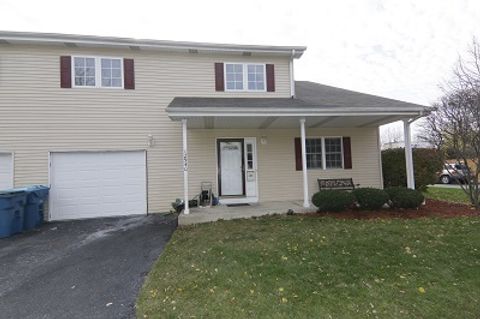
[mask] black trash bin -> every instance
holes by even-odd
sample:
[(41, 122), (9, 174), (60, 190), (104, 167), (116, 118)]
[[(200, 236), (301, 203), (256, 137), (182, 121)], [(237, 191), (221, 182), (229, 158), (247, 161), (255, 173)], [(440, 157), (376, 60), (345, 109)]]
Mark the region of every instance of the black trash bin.
[(26, 195), (26, 203), (24, 211), (23, 226), (23, 230), (30, 230), (39, 227), (43, 223), (44, 219), (44, 204), (48, 197), (49, 187), (42, 185), (35, 185), (24, 188)]

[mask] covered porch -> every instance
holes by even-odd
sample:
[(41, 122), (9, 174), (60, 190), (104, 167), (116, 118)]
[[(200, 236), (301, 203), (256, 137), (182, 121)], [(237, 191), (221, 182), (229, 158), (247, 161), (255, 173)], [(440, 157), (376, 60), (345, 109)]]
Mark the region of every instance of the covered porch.
[[(270, 212), (285, 212), (293, 205), (307, 211), (312, 209), (310, 201), (311, 194), (316, 191), (316, 177), (352, 177), (364, 187), (382, 187), (380, 148), (378, 126), (400, 120), (404, 122), (406, 164), (409, 188), (415, 188), (411, 145), (410, 124), (423, 114), (425, 107), (418, 105), (371, 96), (353, 92), (355, 96), (363, 97), (357, 101), (350, 96), (336, 105), (311, 98), (321, 96), (300, 90), (298, 98), (221, 98), (179, 97), (174, 99), (167, 109), (170, 119), (182, 123), (183, 177), (185, 207), (184, 214), (198, 214), (198, 219), (227, 218), (214, 216), (247, 217)], [(189, 209), (188, 200), (192, 198), (190, 178), (195, 161), (202, 161), (202, 167), (212, 166), (207, 178), (215, 180), (215, 190), (219, 196), (221, 204), (248, 203), (250, 206), (201, 208)], [(343, 154), (337, 166), (330, 170), (327, 159), (329, 142), (335, 142)], [(312, 170), (312, 146), (306, 144), (309, 139), (318, 139), (318, 154), (320, 166)], [(198, 152), (196, 144), (189, 146), (189, 142), (205, 145), (208, 151), (200, 155), (191, 156), (191, 148)], [(290, 184), (295, 198), (286, 195), (288, 191), (278, 186), (279, 183)], [(366, 177), (370, 172), (379, 177), (376, 183), (369, 182)], [(271, 193), (278, 188), (278, 202)], [(254, 154), (250, 157), (248, 152), (253, 150)], [(369, 165), (368, 161), (373, 161), (376, 165)], [(301, 99), (301, 95), (310, 97)], [(353, 144), (350, 150), (350, 139)], [(214, 150), (215, 158), (211, 156)], [(234, 174), (234, 168), (239, 174)], [(265, 157), (269, 159), (266, 164)]]

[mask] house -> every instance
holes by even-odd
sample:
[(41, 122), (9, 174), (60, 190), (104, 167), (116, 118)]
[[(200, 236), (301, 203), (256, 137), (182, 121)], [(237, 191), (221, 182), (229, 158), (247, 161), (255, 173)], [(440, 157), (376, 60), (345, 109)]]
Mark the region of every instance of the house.
[[(309, 197), (318, 189), (316, 178), (351, 178), (360, 186), (383, 187), (378, 126), (397, 120), (404, 120), (408, 140), (410, 122), (424, 113), (423, 106), (313, 83), (294, 80), (294, 62), (304, 54), (305, 47), (238, 45), (165, 41), (104, 37), (0, 31), (0, 187), (5, 188), (34, 184), (50, 184), (51, 190), (47, 219), (54, 220), (150, 213), (168, 211), (175, 198), (192, 198), (199, 193), (201, 182), (212, 182), (214, 194), (224, 203), (263, 202), (277, 200), (302, 200), (305, 207), (310, 206)], [(409, 187), (414, 187), (411, 152), (407, 144)]]

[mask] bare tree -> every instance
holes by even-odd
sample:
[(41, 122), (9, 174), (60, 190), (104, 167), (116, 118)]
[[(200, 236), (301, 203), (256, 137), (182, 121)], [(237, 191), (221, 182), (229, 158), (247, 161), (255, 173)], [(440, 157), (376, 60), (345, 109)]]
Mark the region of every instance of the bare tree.
[[(458, 162), (462, 162), (466, 165), (457, 173), (465, 175), (465, 182), (461, 187), (468, 196), (471, 202), (476, 208), (480, 208), (480, 191), (479, 186), (480, 164), (480, 44), (474, 39), (470, 49), (465, 57), (460, 57), (454, 70), (452, 79), (442, 88), (444, 93), (439, 102), (434, 105), (435, 109), (430, 113), (426, 120), (426, 139), (440, 149), (444, 150), (448, 149), (450, 155)], [(467, 163), (474, 163), (472, 167)]]
[(402, 129), (398, 126), (393, 125), (389, 125), (381, 128), (381, 138), (382, 146), (385, 147), (389, 148), (393, 146), (394, 147), (398, 147), (398, 143), (403, 143), (403, 133)]

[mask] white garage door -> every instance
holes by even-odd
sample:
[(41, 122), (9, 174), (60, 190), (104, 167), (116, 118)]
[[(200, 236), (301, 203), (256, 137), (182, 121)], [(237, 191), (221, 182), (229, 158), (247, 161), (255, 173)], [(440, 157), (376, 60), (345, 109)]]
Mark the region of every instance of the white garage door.
[(141, 214), (146, 214), (146, 160), (145, 152), (95, 152), (51, 153), (50, 179), (51, 187), (49, 202), (51, 220), (75, 219), (126, 215)]
[(11, 153), (0, 153), (0, 190), (4, 190), (6, 189), (13, 188), (13, 157)]

